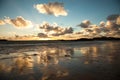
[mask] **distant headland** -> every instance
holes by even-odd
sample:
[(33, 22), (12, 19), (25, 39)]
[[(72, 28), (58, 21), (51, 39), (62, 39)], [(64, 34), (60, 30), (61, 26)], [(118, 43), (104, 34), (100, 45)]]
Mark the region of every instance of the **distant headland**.
[(83, 38), (72, 40), (27, 40), (23, 41), (19, 40), (15, 41), (14, 39), (14, 41), (10, 40), (2, 39), (0, 41), (1, 44), (10, 44), (14, 43), (12, 44), (16, 43), (20, 44), (19, 43), (21, 44), (22, 42), (22, 44), (33, 43), (33, 44), (36, 43), (49, 43), (62, 42), (71, 42), (78, 41), (76, 42), (81, 41), (115, 41), (113, 40), (117, 41), (115, 40), (120, 41), (120, 38), (110, 37), (97, 37), (93, 38)]

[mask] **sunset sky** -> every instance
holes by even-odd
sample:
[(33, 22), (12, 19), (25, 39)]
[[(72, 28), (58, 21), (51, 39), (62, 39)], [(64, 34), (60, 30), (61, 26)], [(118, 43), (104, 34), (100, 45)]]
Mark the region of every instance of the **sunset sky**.
[(0, 39), (19, 40), (44, 40), (63, 39), (77, 39), (85, 37), (86, 38), (100, 37), (103, 36), (120, 37), (120, 1), (118, 0), (1, 0), (0, 3)]

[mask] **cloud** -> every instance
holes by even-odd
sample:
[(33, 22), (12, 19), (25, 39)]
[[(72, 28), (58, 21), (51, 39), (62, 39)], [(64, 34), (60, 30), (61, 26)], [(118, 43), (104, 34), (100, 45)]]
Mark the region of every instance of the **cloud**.
[(70, 27), (66, 28), (60, 28), (62, 29), (57, 32), (57, 31), (54, 33), (50, 35), (55, 36), (56, 36), (68, 34), (73, 32), (73, 29)]
[(15, 34), (15, 36), (13, 38), (12, 36), (10, 40), (39, 40), (39, 37), (38, 36), (30, 35), (22, 35), (24, 36)]
[(12, 19), (8, 18), (5, 19), (5, 22), (14, 26), (15, 27), (20, 28), (29, 27), (33, 26), (31, 21), (27, 20), (25, 20), (22, 16), (18, 16), (16, 19)]
[(92, 37), (91, 38), (95, 37), (99, 37), (101, 32), (101, 30), (99, 26), (95, 25), (90, 25), (90, 27), (86, 28), (85, 27), (82, 31), (82, 35), (85, 36), (87, 36), (88, 38)]
[[(114, 24), (112, 24), (108, 26), (107, 27), (111, 28), (109, 29), (109, 33), (106, 35), (114, 37), (117, 36), (120, 38), (120, 25)], [(110, 26), (112, 26), (112, 27), (108, 27)]]
[(113, 21), (117, 19), (120, 15), (118, 14), (112, 14), (114, 15), (109, 15), (107, 18), (107, 20)]
[(38, 4), (34, 6), (39, 12), (40, 13), (44, 14), (53, 15), (57, 17), (60, 16), (67, 16), (68, 13), (67, 12), (64, 8), (63, 3), (55, 2), (51, 2), (53, 3), (43, 4)]
[(105, 27), (105, 22), (103, 21), (101, 21), (99, 25), (101, 27)]
[(83, 22), (77, 26), (79, 26), (83, 28), (88, 28), (91, 23), (89, 20), (83, 20), (85, 21), (81, 21)]
[(5, 22), (2, 20), (0, 20), (0, 25), (5, 25)]
[(70, 27), (63, 28), (63, 27), (56, 25), (58, 24), (53, 25), (55, 24), (52, 25), (46, 22), (44, 22), (44, 23), (40, 25), (40, 29), (43, 29), (46, 34), (53, 36), (57, 36), (66, 34), (73, 33), (73, 29)]
[(109, 21), (107, 21), (106, 24), (106, 28), (110, 30), (119, 30), (120, 26), (120, 25), (119, 25), (116, 23)]
[[(43, 23), (39, 25), (40, 24), (36, 24), (37, 28), (36, 29), (37, 34), (36, 36), (32, 36), (30, 35), (24, 36), (16, 35), (14, 39), (13, 37), (13, 40), (37, 40), (44, 39), (42, 40), (53, 39), (59, 39), (70, 40), (74, 39), (87, 38), (91, 38), (104, 36), (109, 37), (119, 37), (120, 39), (120, 15), (116, 17), (117, 16), (113, 17), (113, 14), (112, 17), (107, 18), (107, 21), (106, 22), (102, 21), (99, 24), (99, 25), (92, 24), (91, 21), (87, 20), (82, 21), (78, 26), (82, 27), (80, 31), (76, 32), (72, 30), (74, 29), (71, 27), (66, 26), (62, 27), (64, 26), (59, 26), (57, 23), (51, 24), (47, 22), (43, 22)], [(17, 17), (16, 18), (16, 19), (5, 18), (4, 20), (0, 20), (0, 24), (2, 25), (3, 23), (3, 25), (7, 23), (19, 28), (31, 26), (32, 24), (32, 22), (28, 20), (25, 20), (23, 17), (19, 16)]]
[(49, 37), (45, 34), (43, 33), (42, 33), (38, 33), (38, 37), (43, 38)]
[(116, 24), (119, 25), (120, 25), (120, 16), (119, 16), (116, 21)]
[(120, 26), (120, 15), (118, 14), (114, 14), (107, 17), (106, 27), (109, 29), (114, 30), (119, 30)]
[(97, 27), (97, 25), (90, 24), (92, 23), (88, 20), (85, 20), (81, 22), (81, 24), (77, 25), (82, 27), (82, 31), (76, 32), (76, 34), (78, 34), (89, 37), (89, 38), (92, 37), (90, 38), (97, 37), (105, 36), (108, 37), (119, 37), (120, 39), (120, 15), (115, 15), (117, 14), (113, 15), (115, 14), (111, 15), (106, 18), (108, 20), (106, 22), (102, 21), (100, 23)]

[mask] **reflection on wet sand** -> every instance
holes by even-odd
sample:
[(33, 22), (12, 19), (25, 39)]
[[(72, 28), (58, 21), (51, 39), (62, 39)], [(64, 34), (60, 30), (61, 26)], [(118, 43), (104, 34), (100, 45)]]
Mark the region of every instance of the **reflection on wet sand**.
[[(99, 44), (99, 46), (97, 43), (93, 45), (86, 45), (88, 44), (73, 46), (60, 45), (58, 46), (32, 46), (21, 48), (16, 48), (16, 50), (14, 46), (15, 51), (10, 52), (9, 54), (3, 53), (2, 52), (4, 51), (0, 51), (1, 55), (0, 53), (0, 78), (2, 78), (4, 80), (14, 79), (17, 78), (17, 80), (72, 80), (72, 79), (76, 80), (83, 79), (90, 80), (92, 79), (97, 80), (104, 79), (104, 77), (99, 79), (98, 75), (91, 73), (94, 72), (98, 73), (102, 73), (104, 74), (103, 76), (107, 74), (104, 72), (96, 72), (100, 70), (95, 67), (101, 67), (100, 69), (104, 68), (106, 69), (107, 67), (112, 65), (115, 64), (114, 66), (117, 70), (116, 64), (120, 65), (118, 60), (120, 60), (120, 46), (119, 48), (120, 42), (103, 42), (103, 44)], [(112, 69), (113, 68), (108, 68), (108, 71), (112, 70), (110, 73), (113, 75), (111, 76), (116, 76), (116, 70)], [(91, 78), (86, 79), (85, 77), (87, 77), (91, 76), (92, 74), (92, 78), (90, 79)], [(80, 70), (84, 70), (83, 72)], [(89, 70), (90, 68), (90, 71), (86, 71)]]
[(59, 65), (52, 65), (54, 66), (45, 67), (42, 69), (43, 75), (42, 74), (42, 79), (40, 80), (57, 80), (58, 78), (62, 78), (69, 75), (68, 70)]
[[(56, 47), (58, 48), (45, 46), (40, 46), (40, 47), (37, 52), (36, 50), (33, 52), (29, 52), (29, 48), (28, 51), (24, 52), (22, 52), (22, 53), (18, 55), (18, 53), (14, 53), (13, 52), (14, 56), (11, 52), (9, 55), (5, 56), (4, 55), (4, 54), (0, 56), (1, 61), (2, 63), (0, 65), (0, 73), (10, 74), (11, 73), (17, 75), (24, 75), (28, 74), (27, 75), (31, 73), (35, 73), (34, 70), (35, 67), (36, 69), (36, 66), (39, 66), (39, 71), (43, 73), (43, 75), (41, 79), (43, 80), (47, 80), (49, 78), (54, 78), (54, 79), (59, 77), (63, 77), (68, 75), (68, 70), (64, 68), (61, 67), (63, 66), (58, 65), (60, 59), (70, 59), (70, 58), (74, 53), (72, 48)], [(11, 55), (13, 56), (11, 57)]]
[(78, 52), (82, 54), (83, 57), (84, 55), (85, 61), (84, 59), (85, 62), (83, 63), (88, 64), (90, 62), (95, 62), (97, 60), (101, 60), (102, 58), (102, 62), (104, 60), (108, 62), (108, 63), (112, 63), (113, 62), (115, 57), (119, 55), (120, 55), (120, 54), (117, 54), (120, 52), (119, 48), (120, 49), (119, 45), (120, 43), (115, 42), (117, 43), (109, 42), (109, 43), (98, 45), (87, 46), (78, 48), (79, 47), (75, 48), (75, 51), (80, 51)]

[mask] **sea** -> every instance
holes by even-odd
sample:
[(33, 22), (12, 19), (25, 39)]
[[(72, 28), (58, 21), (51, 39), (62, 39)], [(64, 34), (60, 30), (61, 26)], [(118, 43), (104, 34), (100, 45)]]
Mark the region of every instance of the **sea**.
[(59, 43), (55, 42), (51, 43), (42, 43), (42, 42), (35, 44), (32, 43), (28, 44), (18, 44), (20, 43), (14, 44), (0, 44), (0, 80), (120, 80), (120, 41), (85, 41), (67, 42), (67, 43), (63, 41), (64, 42)]

